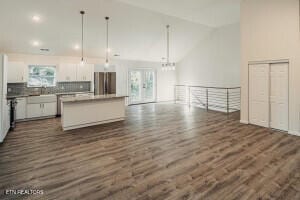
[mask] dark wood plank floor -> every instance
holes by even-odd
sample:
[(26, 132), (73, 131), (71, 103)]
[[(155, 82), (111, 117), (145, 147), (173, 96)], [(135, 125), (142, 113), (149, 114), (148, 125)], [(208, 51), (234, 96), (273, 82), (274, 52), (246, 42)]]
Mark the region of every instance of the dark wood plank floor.
[[(196, 108), (188, 108), (180, 105), (168, 104), (152, 104), (128, 107), (126, 121), (65, 132), (61, 130), (60, 119), (52, 119), (30, 122), (18, 123), (15, 131), (9, 133), (4, 144), (0, 145), (0, 199), (73, 199), (171, 199), (286, 199), (300, 199), (300, 138), (283, 133), (253, 126), (240, 124), (238, 118), (238, 113), (229, 117), (225, 114), (214, 112), (209, 112)], [(42, 189), (45, 193), (41, 195), (20, 196), (4, 195), (4, 189)]]

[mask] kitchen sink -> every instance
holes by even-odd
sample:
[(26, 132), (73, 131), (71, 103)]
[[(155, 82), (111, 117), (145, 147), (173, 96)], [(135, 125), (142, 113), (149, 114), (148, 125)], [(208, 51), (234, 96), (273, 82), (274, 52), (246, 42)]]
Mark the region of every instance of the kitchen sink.
[(56, 95), (50, 94), (52, 95), (45, 95), (33, 96), (29, 96), (27, 99), (27, 104), (34, 104), (45, 103), (56, 102), (57, 100), (57, 99)]

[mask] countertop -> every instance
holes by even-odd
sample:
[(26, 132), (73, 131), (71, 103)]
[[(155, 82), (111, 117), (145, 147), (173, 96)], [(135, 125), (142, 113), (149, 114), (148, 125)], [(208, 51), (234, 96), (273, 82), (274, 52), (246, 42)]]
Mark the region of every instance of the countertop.
[[(47, 94), (35, 95), (25, 94), (21, 94), (19, 95), (11, 95), (7, 96), (7, 100), (8, 99), (23, 98), (33, 96), (39, 96), (46, 95), (50, 95), (52, 94)], [(61, 95), (76, 94), (81, 94), (90, 93), (94, 93), (90, 91), (85, 91), (87, 92), (67, 92), (55, 93), (51, 95)]]
[(54, 93), (57, 95), (62, 95), (75, 94), (84, 94), (89, 93), (93, 93), (95, 92), (87, 91), (85, 92), (68, 92)]
[(111, 99), (122, 98), (129, 97), (125, 95), (111, 94), (107, 94), (109, 95), (94, 95), (86, 96), (70, 97), (62, 97), (61, 99), (62, 103), (74, 102), (91, 101), (96, 101), (96, 100), (98, 101)]
[(22, 95), (11, 95), (7, 96), (7, 99), (12, 99), (21, 98), (28, 97), (31, 95), (24, 94)]

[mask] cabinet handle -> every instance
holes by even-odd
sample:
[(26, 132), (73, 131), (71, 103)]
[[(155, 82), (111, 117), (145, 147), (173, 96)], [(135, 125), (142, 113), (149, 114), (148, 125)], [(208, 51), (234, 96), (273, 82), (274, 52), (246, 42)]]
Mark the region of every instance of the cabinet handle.
[(40, 103), (40, 107), (41, 109), (41, 105)]

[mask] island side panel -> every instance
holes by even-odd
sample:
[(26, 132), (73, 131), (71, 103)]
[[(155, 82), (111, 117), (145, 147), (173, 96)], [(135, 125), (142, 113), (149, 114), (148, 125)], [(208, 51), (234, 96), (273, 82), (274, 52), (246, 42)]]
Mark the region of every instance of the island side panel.
[(125, 98), (115, 98), (111, 99), (98, 100), (88, 101), (66, 102), (61, 103), (63, 104), (62, 109), (63, 107), (62, 118), (62, 122), (63, 130), (67, 130), (79, 128), (89, 126), (100, 124), (109, 123), (111, 122), (124, 120), (125, 116)]

